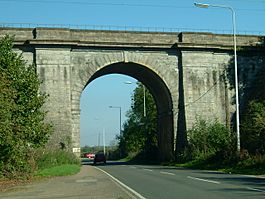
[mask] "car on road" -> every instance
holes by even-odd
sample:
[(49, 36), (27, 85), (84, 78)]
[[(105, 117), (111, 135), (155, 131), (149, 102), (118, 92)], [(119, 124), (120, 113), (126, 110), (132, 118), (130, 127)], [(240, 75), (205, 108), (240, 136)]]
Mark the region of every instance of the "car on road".
[(95, 154), (93, 153), (86, 153), (85, 152), (84, 157), (89, 159), (91, 160), (94, 160), (95, 156)]
[(98, 163), (99, 162), (103, 162), (105, 165), (106, 161), (106, 157), (104, 153), (97, 153), (94, 158), (94, 164)]

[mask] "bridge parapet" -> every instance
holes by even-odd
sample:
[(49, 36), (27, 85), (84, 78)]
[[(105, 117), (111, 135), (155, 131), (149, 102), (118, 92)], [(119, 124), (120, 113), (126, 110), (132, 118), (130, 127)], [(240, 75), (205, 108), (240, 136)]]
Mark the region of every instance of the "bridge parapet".
[[(183, 43), (196, 44), (213, 45), (232, 46), (233, 42), (233, 37), (232, 35), (224, 34), (202, 33), (190, 32), (179, 33), (179, 42)], [(237, 35), (237, 45), (240, 46), (258, 46), (263, 44), (265, 36), (245, 35)]]
[[(0, 28), (0, 38), (7, 34), (11, 35), (15, 35), (15, 40), (16, 44), (22, 43), (39, 44), (58, 44), (84, 46), (105, 46), (138, 47), (157, 48), (190, 47), (225, 48), (231, 48), (233, 45), (233, 39), (232, 35), (224, 34), (216, 34), (204, 32), (147, 32), (125, 31), (88, 30), (82, 30), (62, 28)], [(265, 40), (265, 36), (245, 35), (237, 35), (237, 46), (261, 46)]]

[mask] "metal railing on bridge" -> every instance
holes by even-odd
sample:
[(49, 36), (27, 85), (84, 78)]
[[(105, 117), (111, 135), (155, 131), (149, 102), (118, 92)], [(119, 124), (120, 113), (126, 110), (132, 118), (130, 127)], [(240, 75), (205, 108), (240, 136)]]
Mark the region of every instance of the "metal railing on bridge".
[[(227, 30), (207, 29), (201, 29), (181, 28), (177, 28), (155, 27), (149, 27), (129, 26), (125, 26), (107, 25), (103, 25), (73, 24), (45, 24), (39, 23), (41, 24), (35, 23), (1, 23), (0, 21), (0, 27), (5, 28), (3, 27), (10, 28), (42, 28), (67, 28), (71, 29), (92, 30), (96, 30), (117, 31), (126, 31), (147, 32), (209, 32), (219, 34), (232, 34), (232, 30)], [(237, 34), (246, 35), (265, 35), (265, 31), (253, 31), (243, 30), (239, 30), (238, 29)]]

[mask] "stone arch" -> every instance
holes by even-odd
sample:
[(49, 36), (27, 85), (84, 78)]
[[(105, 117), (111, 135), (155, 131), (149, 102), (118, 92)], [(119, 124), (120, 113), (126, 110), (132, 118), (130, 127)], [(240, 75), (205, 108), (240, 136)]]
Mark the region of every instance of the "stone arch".
[[(72, 67), (72, 79), (73, 81), (71, 85), (72, 123), (73, 123), (72, 134), (74, 136), (80, 136), (80, 129), (79, 124), (80, 118), (80, 97), (83, 90), (87, 85), (90, 82), (99, 77), (107, 74), (116, 73), (132, 76), (142, 82), (147, 87), (154, 97), (157, 105), (158, 115), (158, 124), (159, 142), (160, 158), (164, 160), (173, 158), (174, 144), (176, 133), (176, 128), (175, 115), (177, 114), (178, 92), (178, 71), (176, 67), (176, 63), (172, 64), (175, 66), (166, 66), (165, 65), (168, 54), (163, 54), (165, 59), (165, 63), (159, 61), (161, 58), (161, 54), (157, 55), (145, 53), (121, 51), (123, 52), (106, 52), (99, 55), (95, 54), (91, 56), (84, 55), (73, 58), (73, 63), (78, 62), (79, 66), (77, 71), (73, 65)], [(74, 143), (74, 147), (78, 147), (79, 143)], [(175, 57), (175, 62), (177, 61)]]

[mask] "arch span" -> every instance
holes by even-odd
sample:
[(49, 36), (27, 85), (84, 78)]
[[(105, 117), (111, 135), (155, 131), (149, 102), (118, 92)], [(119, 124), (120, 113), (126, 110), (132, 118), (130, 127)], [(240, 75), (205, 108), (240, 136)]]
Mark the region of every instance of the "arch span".
[(80, 97), (83, 90), (88, 83), (101, 76), (108, 74), (117, 73), (127, 75), (139, 80), (147, 87), (154, 98), (157, 106), (158, 114), (158, 119), (159, 155), (161, 160), (168, 160), (173, 158), (174, 144), (176, 133), (176, 119), (178, 104), (178, 68), (176, 52), (173, 56), (171, 52), (165, 52), (125, 51), (116, 52), (110, 51), (106, 51), (98, 53), (97, 52), (77, 52), (79, 53), (72, 52), (72, 66), (71, 71), (72, 75), (71, 80), (71, 95), (72, 129), (72, 135), (77, 137), (73, 139), (75, 141), (74, 146), (76, 148), (80, 147), (79, 144), (80, 129), (79, 125), (80, 113)]
[(97, 78), (105, 75), (114, 73), (127, 75), (132, 77), (142, 82), (148, 89), (153, 96), (156, 103), (158, 116), (157, 120), (158, 132), (158, 136), (159, 158), (163, 160), (169, 160), (173, 158), (174, 142), (173, 107), (172, 100), (170, 92), (165, 83), (155, 72), (148, 68), (139, 64), (133, 63), (125, 63), (119, 62), (106, 66), (94, 73), (87, 83), (88, 85), (92, 81)]

